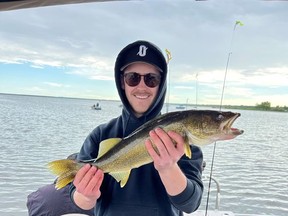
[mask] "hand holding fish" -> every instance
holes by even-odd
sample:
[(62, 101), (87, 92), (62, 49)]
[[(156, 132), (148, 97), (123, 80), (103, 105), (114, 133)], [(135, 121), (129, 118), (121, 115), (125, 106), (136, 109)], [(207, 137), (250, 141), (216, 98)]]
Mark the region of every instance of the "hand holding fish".
[[(182, 136), (176, 132), (170, 131), (167, 134), (163, 129), (157, 128), (149, 132), (151, 140), (147, 139), (145, 143), (147, 150), (154, 162), (154, 167), (158, 172), (164, 186), (168, 194), (174, 196), (181, 193), (185, 189), (187, 185), (187, 179), (181, 170), (177, 163), (184, 154), (184, 141)], [(153, 147), (153, 143), (157, 149), (156, 151)]]
[[(155, 169), (159, 171), (157, 172), (162, 172), (170, 169), (170, 167), (174, 166), (183, 155), (184, 153), (184, 141), (181, 135), (178, 134), (170, 130), (167, 134), (163, 129), (159, 128), (155, 128), (157, 129), (150, 131), (149, 135), (150, 135), (151, 140), (146, 140), (145, 143), (147, 150), (152, 158), (154, 162)], [(153, 147), (153, 143), (157, 149), (156, 151)]]
[[(97, 200), (100, 196), (101, 195), (100, 188), (101, 185), (104, 177), (104, 175), (103, 171), (94, 166), (89, 166), (91, 165), (87, 164), (81, 168), (77, 173), (73, 182), (76, 188), (76, 190), (73, 196), (74, 196), (74, 200), (77, 205), (87, 210), (93, 208), (95, 205)], [(85, 201), (86, 202), (82, 203), (83, 199), (83, 197)]]

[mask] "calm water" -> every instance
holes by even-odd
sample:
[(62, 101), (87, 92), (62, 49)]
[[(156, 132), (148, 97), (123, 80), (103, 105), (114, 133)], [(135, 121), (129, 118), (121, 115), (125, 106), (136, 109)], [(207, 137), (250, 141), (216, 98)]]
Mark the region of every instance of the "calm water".
[[(79, 151), (83, 141), (90, 131), (99, 124), (105, 122), (121, 113), (120, 102), (101, 101), (102, 111), (90, 110), (91, 105), (98, 101), (91, 100), (5, 95), (0, 94), (0, 211), (0, 215), (10, 216), (27, 215), (26, 204), (27, 195), (38, 188), (53, 181), (55, 177), (47, 170), (46, 165), (49, 161), (65, 157), (72, 153)], [(220, 210), (231, 211), (239, 213), (260, 214), (288, 216), (288, 176), (287, 172), (288, 146), (287, 124), (288, 120), (288, 113), (283, 113), (248, 111), (239, 111), (242, 115), (236, 122), (234, 126), (246, 130), (243, 135), (234, 140), (217, 143), (214, 165), (213, 176), (221, 183), (221, 195)], [(204, 158), (208, 165), (203, 173), (209, 175), (213, 149), (213, 145), (203, 148)], [(212, 182), (209, 209), (215, 209), (215, 186)], [(207, 190), (200, 208), (205, 210)], [(204, 181), (207, 189), (209, 181)]]

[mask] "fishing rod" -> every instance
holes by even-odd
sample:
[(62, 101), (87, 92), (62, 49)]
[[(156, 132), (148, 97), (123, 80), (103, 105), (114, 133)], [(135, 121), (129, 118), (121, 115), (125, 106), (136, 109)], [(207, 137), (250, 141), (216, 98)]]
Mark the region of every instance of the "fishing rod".
[[(171, 75), (170, 69), (166, 70), (168, 71), (168, 91), (166, 99), (166, 113), (170, 112), (169, 111), (170, 95), (170, 73)], [(171, 52), (167, 49), (165, 49), (165, 52), (167, 57), (166, 61), (167, 65), (167, 67), (169, 67), (169, 63), (172, 58)]]
[(223, 99), (224, 93), (226, 82), (227, 73), (230, 60), (230, 59), (232, 52), (232, 48), (235, 32), (237, 24), (238, 25), (243, 26), (243, 23), (240, 21), (236, 21), (234, 25), (232, 36), (229, 49), (227, 61), (226, 65), (224, 78), (222, 90), (220, 104), (219, 110), (221, 111), (223, 103)]
[[(227, 60), (224, 77), (222, 89), (221, 96), (220, 105), (219, 110), (221, 111), (223, 103), (224, 91), (225, 90), (227, 74), (230, 60), (232, 52), (232, 48), (235, 32), (237, 25), (242, 26), (243, 26), (243, 23), (240, 21), (236, 21), (233, 28), (232, 35), (229, 48)], [(211, 166), (209, 178), (208, 188), (206, 204), (205, 216), (207, 216), (208, 212), (208, 208), (209, 204), (210, 193), (212, 178), (213, 169), (215, 156), (216, 148), (216, 143), (215, 141), (213, 149)]]

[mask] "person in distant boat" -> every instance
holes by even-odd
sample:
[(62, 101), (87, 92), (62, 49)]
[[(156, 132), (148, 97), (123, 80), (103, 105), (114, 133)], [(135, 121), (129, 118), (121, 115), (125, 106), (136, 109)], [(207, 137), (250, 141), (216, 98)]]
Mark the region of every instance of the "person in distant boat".
[[(75, 213), (75, 208), (82, 209), (83, 214), (99, 216), (116, 216), (120, 215), (131, 216), (178, 216), (195, 211), (200, 206), (203, 190), (203, 184), (201, 179), (203, 156), (199, 147), (191, 145), (192, 160), (184, 155), (184, 141), (181, 135), (172, 131), (166, 132), (160, 128), (156, 128), (149, 133), (151, 141), (147, 140), (145, 144), (148, 152), (154, 162), (132, 170), (128, 181), (122, 189), (119, 184), (110, 174), (104, 174), (101, 170), (87, 164), (78, 171), (73, 182), (59, 191), (51, 187), (44, 192), (40, 191), (39, 202), (46, 202), (45, 208), (37, 215), (59, 215), (52, 212), (65, 207), (63, 203), (67, 202), (67, 188), (70, 189), (71, 200), (67, 205), (71, 208), (69, 213)], [(77, 157), (78, 160), (87, 160), (97, 158), (100, 142), (109, 138), (124, 138), (148, 121), (160, 115), (165, 100), (167, 76), (167, 63), (160, 49), (155, 45), (147, 41), (138, 40), (123, 48), (117, 56), (114, 71), (116, 85), (122, 104), (122, 114), (106, 123), (98, 126), (87, 136)], [(158, 152), (153, 149), (151, 140), (156, 145)], [(28, 202), (35, 202), (36, 198), (31, 201), (28, 196)], [(94, 214), (86, 213), (91, 210)], [(52, 196), (48, 199), (44, 196)], [(70, 206), (72, 202), (74, 207)]]
[[(128, 182), (122, 189), (119, 183), (109, 174), (104, 174), (101, 170), (87, 164), (78, 171), (71, 187), (71, 198), (78, 207), (87, 210), (94, 209), (95, 216), (116, 216), (120, 215), (131, 216), (137, 215), (150, 216), (172, 216), (181, 215), (185, 212), (189, 213), (194, 211), (199, 207), (203, 191), (203, 184), (201, 180), (203, 155), (199, 147), (191, 146), (192, 160), (184, 155), (184, 141), (181, 135), (171, 131), (167, 133), (159, 128), (149, 132), (151, 141), (147, 140), (145, 144), (147, 149), (154, 162), (132, 170)], [(123, 138), (148, 121), (159, 115), (164, 104), (166, 89), (167, 65), (165, 58), (158, 47), (147, 41), (137, 41), (130, 44), (121, 50), (116, 60), (115, 67), (115, 80), (118, 93), (123, 104), (122, 113), (119, 117), (113, 119), (109, 122), (96, 127), (88, 136), (84, 142), (77, 159), (86, 160), (97, 158), (100, 142), (109, 138)], [(151, 140), (157, 146), (158, 152), (153, 149)]]

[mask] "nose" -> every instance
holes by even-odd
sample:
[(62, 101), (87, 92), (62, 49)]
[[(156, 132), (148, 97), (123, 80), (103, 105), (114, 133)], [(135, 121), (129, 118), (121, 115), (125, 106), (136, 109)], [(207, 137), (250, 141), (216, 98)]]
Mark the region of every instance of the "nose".
[(141, 76), (140, 80), (140, 84), (139, 82), (138, 87), (140, 86), (141, 87), (146, 87), (146, 85), (144, 81), (144, 76)]

